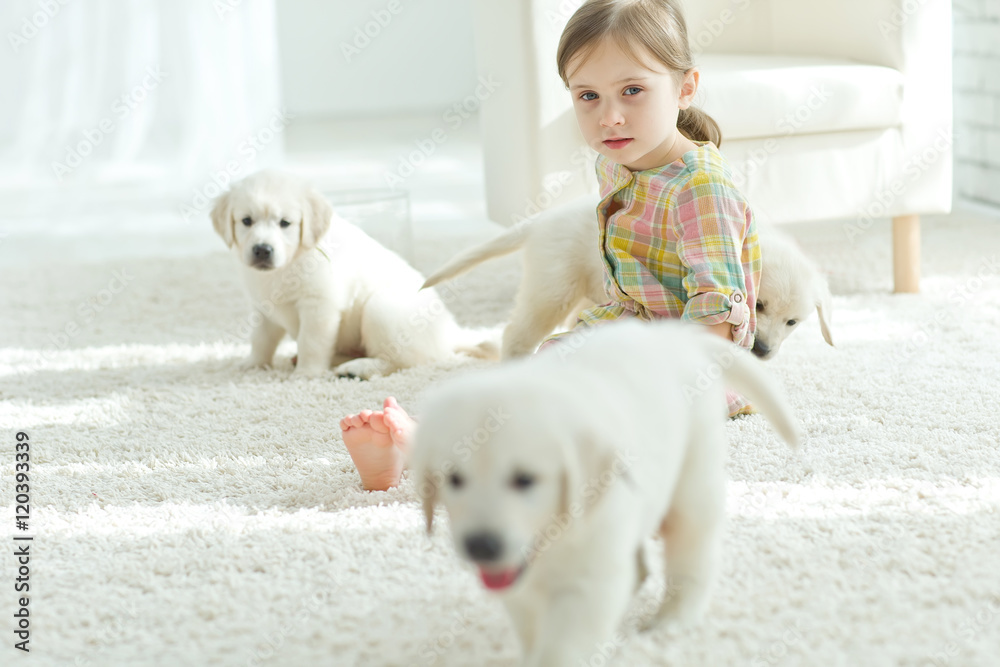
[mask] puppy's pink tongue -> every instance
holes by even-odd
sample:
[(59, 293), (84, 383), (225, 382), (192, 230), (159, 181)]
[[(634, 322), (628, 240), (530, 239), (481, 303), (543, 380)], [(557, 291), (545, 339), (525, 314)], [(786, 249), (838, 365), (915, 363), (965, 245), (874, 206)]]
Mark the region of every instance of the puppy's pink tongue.
[(500, 590), (512, 585), (519, 575), (520, 570), (516, 568), (512, 568), (500, 571), (490, 571), (480, 568), (479, 572), (484, 585), (491, 590)]

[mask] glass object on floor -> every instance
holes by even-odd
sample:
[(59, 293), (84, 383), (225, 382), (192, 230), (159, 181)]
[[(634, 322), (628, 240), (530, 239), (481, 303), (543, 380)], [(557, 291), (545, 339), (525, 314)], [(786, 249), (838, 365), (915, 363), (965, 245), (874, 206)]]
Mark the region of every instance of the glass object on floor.
[(413, 241), (413, 234), (409, 196), (407, 191), (395, 190), (383, 188), (333, 190), (322, 193), (330, 200), (337, 215), (356, 225), (373, 238), (408, 261), (412, 263)]

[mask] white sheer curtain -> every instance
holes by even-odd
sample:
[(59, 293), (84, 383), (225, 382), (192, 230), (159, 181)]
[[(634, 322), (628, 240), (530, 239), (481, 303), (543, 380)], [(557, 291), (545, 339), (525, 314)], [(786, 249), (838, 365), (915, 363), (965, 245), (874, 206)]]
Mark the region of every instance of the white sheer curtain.
[(29, 201), (32, 209), (103, 200), (153, 198), (197, 205), (223, 182), (280, 160), (288, 115), (281, 107), (274, 0), (35, 0), (28, 2), (5, 2), (0, 8), (0, 27), (5, 43), (0, 50), (0, 195), (6, 202)]

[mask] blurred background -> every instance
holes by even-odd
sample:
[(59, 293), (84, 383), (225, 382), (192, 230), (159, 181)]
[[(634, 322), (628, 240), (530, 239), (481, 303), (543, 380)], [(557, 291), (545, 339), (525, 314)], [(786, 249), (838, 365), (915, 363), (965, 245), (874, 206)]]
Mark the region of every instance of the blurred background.
[(476, 102), (469, 98), (476, 88), (471, 9), (467, 0), (408, 1), (234, 0), (136, 0), (125, 3), (108, 0), (20, 0), (0, 5), (0, 82), (4, 100), (0, 110), (0, 260), (25, 263), (36, 252), (97, 259), (114, 255), (174, 254), (224, 249), (207, 219), (211, 200), (232, 181), (264, 167), (281, 167), (304, 175), (349, 206), (360, 206), (374, 198), (389, 200), (388, 225), (409, 225), (408, 217), (433, 224), (460, 224), (483, 216), (481, 167), (477, 162)]
[[(388, 226), (385, 239), (405, 254), (415, 235), (428, 226), (472, 225), (486, 222), (477, 118), (477, 81), (472, 9), (468, 0), (281, 0), (129, 0), (14, 0), (0, 5), (0, 91), (0, 261), (25, 263), (40, 253), (80, 257), (158, 255), (222, 250), (207, 219), (211, 199), (232, 181), (263, 167), (280, 166), (313, 179), (326, 192), (350, 206), (380, 205), (357, 215)], [(954, 0), (955, 202), (994, 216), (1000, 208), (1000, 4), (995, 0)]]

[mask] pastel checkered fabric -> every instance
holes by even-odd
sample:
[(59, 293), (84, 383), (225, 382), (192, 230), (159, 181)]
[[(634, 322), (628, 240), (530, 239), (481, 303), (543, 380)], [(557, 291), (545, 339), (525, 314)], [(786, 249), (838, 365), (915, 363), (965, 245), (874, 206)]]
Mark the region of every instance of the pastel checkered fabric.
[[(748, 349), (754, 345), (755, 307), (761, 267), (756, 227), (750, 206), (733, 182), (728, 164), (711, 142), (698, 142), (698, 148), (685, 153), (682, 158), (662, 167), (635, 172), (600, 155), (596, 165), (602, 198), (597, 210), (606, 292), (611, 301), (582, 312), (576, 326), (588, 327), (625, 317), (654, 318), (678, 318), (708, 325), (731, 322), (734, 342)], [(730, 413), (745, 411), (746, 402), (730, 400)], [(569, 332), (551, 337), (546, 342), (557, 340)]]

